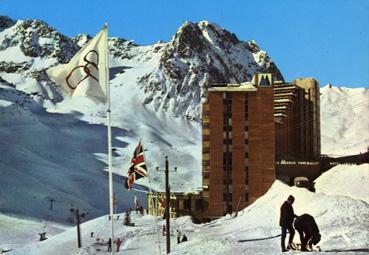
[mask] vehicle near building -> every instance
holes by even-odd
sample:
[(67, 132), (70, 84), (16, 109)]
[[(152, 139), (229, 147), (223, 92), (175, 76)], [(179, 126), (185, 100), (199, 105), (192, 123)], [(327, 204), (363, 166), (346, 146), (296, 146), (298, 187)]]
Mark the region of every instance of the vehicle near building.
[(299, 187), (305, 188), (309, 190), (310, 191), (315, 192), (315, 183), (310, 181), (307, 177), (304, 176), (294, 177), (294, 186)]

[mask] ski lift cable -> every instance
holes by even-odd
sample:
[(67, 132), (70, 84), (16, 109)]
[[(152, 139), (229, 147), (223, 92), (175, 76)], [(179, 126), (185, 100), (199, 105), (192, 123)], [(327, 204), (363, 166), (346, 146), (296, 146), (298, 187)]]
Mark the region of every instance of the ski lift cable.
[[(323, 104), (322, 103), (319, 107), (321, 108), (325, 106), (336, 104), (339, 102), (346, 100), (348, 98), (360, 95), (362, 95), (362, 92), (358, 92), (360, 93), (357, 93), (350, 95), (340, 97), (334, 102), (330, 102)], [(237, 102), (243, 102), (248, 101), (244, 99), (240, 99), (238, 98), (236, 99), (231, 99)], [(302, 114), (306, 114), (310, 112), (312, 110), (310, 109), (305, 109)], [(297, 114), (301, 114), (299, 113), (297, 113), (291, 116), (296, 117)], [(329, 112), (328, 114), (330, 114)]]
[[(350, 109), (358, 107), (364, 103), (365, 106), (366, 101), (363, 101), (358, 104), (350, 106), (346, 106), (338, 107), (342, 109), (335, 109), (324, 113), (321, 117), (323, 118), (327, 116), (335, 115), (336, 112), (344, 111), (348, 108), (350, 108)], [(291, 114), (291, 117), (295, 118), (301, 115), (303, 116), (306, 114), (310, 114), (312, 111), (312, 109), (308, 108), (307, 109), (302, 112), (303, 113), (298, 112)], [(322, 109), (323, 107), (324, 106), (333, 105), (332, 101), (331, 103), (323, 104), (325, 105), (320, 105), (319, 108)], [(342, 101), (343, 100), (338, 100), (333, 103), (336, 104), (340, 101)]]
[[(362, 102), (354, 106), (346, 107), (346, 109), (338, 110), (338, 111), (327, 114), (321, 116), (320, 119), (321, 120), (332, 118), (345, 112), (352, 110), (356, 108), (365, 106), (369, 104), (369, 102)], [(283, 128), (284, 130), (288, 129), (290, 131), (306, 126), (315, 121), (313, 120), (305, 120), (307, 121), (302, 121), (297, 123), (291, 127), (285, 126)]]
[(46, 219), (44, 225), (43, 229), (41, 233), (44, 233), (46, 228), (46, 226), (48, 222), (49, 216), (51, 215), (48, 214)]
[[(364, 101), (363, 101), (351, 106), (347, 106), (343, 109), (337, 110), (333, 112), (329, 112), (320, 116), (320, 120), (325, 119), (331, 118), (341, 114), (341, 113), (349, 111), (356, 108), (365, 106), (369, 104), (368, 102)], [(290, 130), (299, 128), (310, 124), (314, 120), (306, 120), (295, 124), (295, 125), (288, 129), (290, 129)], [(248, 100), (243, 99), (234, 99), (234, 101), (239, 102), (244, 102)], [(308, 109), (303, 112), (303, 114), (305, 114), (311, 112), (311, 109)], [(331, 105), (334, 103), (328, 103), (326, 104), (323, 105)], [(289, 128), (286, 126), (282, 128), (285, 129)], [(339, 100), (336, 102), (341, 101), (343, 100)], [(322, 106), (321, 104), (320, 109)]]
[[(356, 108), (362, 107), (368, 105), (369, 105), (369, 102), (362, 102), (358, 104), (350, 107), (348, 107), (345, 109), (340, 110), (333, 113), (328, 114), (321, 116), (320, 120), (322, 120), (332, 118), (345, 112), (350, 111)], [(306, 120), (296, 124), (289, 128), (287, 126), (283, 127), (283, 129), (287, 129), (287, 132), (289, 132), (308, 125), (312, 123), (314, 121), (312, 120)]]
[[(349, 106), (345, 106), (344, 109), (341, 109), (322, 114), (321, 118), (323, 119), (333, 117), (337, 115), (337, 113), (341, 113), (355, 108), (364, 106), (368, 104), (368, 102), (366, 101), (362, 101), (358, 103), (357, 103), (354, 105)], [(248, 100), (242, 99), (234, 99), (234, 101), (239, 102), (245, 102)], [(303, 111), (303, 115), (308, 113), (311, 112), (311, 109), (305, 109), (307, 110)], [(332, 103), (328, 103), (323, 106), (328, 105), (332, 105), (334, 104)], [(303, 121), (300, 123), (309, 122), (307, 121)], [(339, 102), (337, 101), (343, 101), (341, 100), (336, 101), (338, 102), (333, 102), (335, 103)], [(320, 108), (322, 108), (322, 105), (320, 105)], [(294, 116), (293, 114), (292, 116)]]

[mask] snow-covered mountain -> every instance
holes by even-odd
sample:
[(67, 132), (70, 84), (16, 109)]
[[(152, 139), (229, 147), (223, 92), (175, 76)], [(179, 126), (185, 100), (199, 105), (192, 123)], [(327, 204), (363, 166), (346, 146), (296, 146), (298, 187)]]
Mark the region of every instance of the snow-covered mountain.
[[(86, 35), (68, 38), (41, 21), (15, 21), (5, 17), (0, 18), (0, 213), (26, 219), (32, 218), (32, 225), (42, 228), (46, 217), (53, 227), (52, 234), (64, 228), (54, 222), (65, 224), (72, 221), (69, 210), (72, 206), (88, 212), (87, 220), (108, 213), (107, 144), (106, 115), (104, 105), (98, 105), (86, 98), (69, 98), (49, 80), (45, 72), (48, 67), (68, 61), (91, 37)], [(233, 34), (216, 25), (205, 21), (197, 23), (184, 23), (169, 42), (159, 42), (153, 45), (141, 46), (130, 41), (118, 38), (109, 38), (111, 90), (112, 98), (114, 190), (118, 198), (118, 211), (132, 207), (134, 192), (128, 192), (123, 188), (121, 176), (126, 174), (133, 149), (142, 137), (152, 188), (163, 189), (163, 173), (155, 171), (156, 166), (163, 167), (165, 154), (169, 157), (171, 167), (178, 167), (178, 171), (170, 174), (171, 190), (192, 191), (201, 186), (201, 155), (200, 104), (207, 95), (207, 87), (210, 83), (239, 82), (249, 80), (255, 72), (273, 72), (279, 79), (283, 78), (278, 69), (270, 59), (253, 41), (242, 42)], [(363, 104), (356, 107), (357, 99), (369, 101), (368, 89), (342, 89), (328, 86), (322, 89), (321, 107), (322, 123), (322, 142), (323, 154), (340, 154), (363, 151), (368, 145), (369, 126), (365, 116), (369, 106)], [(333, 115), (335, 102), (353, 106), (351, 111), (340, 111)], [(148, 186), (147, 177), (136, 182)], [(49, 210), (50, 199), (55, 199), (53, 210)], [(145, 193), (137, 192), (139, 199), (143, 200)], [(0, 231), (6, 231), (7, 227), (0, 227)], [(348, 151), (343, 148), (353, 144)]]
[[(214, 24), (203, 21), (198, 23), (185, 22), (178, 30), (170, 42), (159, 42), (153, 45), (145, 46), (139, 46), (130, 41), (117, 38), (110, 38), (109, 42), (111, 70), (114, 79), (116, 74), (129, 69), (134, 69), (134, 77), (128, 77), (127, 73), (119, 78), (121, 85), (132, 81), (142, 91), (141, 96), (138, 100), (144, 104), (152, 104), (156, 112), (162, 110), (177, 117), (181, 115), (191, 119), (200, 120), (200, 114), (199, 107), (202, 99), (206, 98), (209, 83), (242, 82), (250, 80), (255, 72), (273, 72), (277, 78), (283, 79), (282, 75), (265, 51), (262, 51), (254, 41), (242, 42), (233, 34)], [(39, 84), (39, 88), (33, 88), (30, 92), (37, 92), (50, 99), (62, 100), (55, 95), (55, 90), (45, 74), (45, 69), (57, 63), (66, 63), (80, 47), (88, 41), (90, 37), (85, 35), (80, 35), (75, 38), (69, 38), (59, 33), (45, 23), (37, 20), (18, 21), (16, 22), (6, 17), (0, 17), (1, 30), (0, 45), (1, 54), (0, 71), (7, 73), (16, 73), (27, 79)], [(18, 84), (8, 76), (4, 78), (12, 83)]]
[[(106, 163), (106, 119), (105, 108), (85, 98), (69, 98), (49, 80), (45, 71), (48, 67), (67, 62), (91, 37), (82, 34), (72, 39), (63, 35), (40, 20), (16, 21), (0, 16), (0, 110), (2, 114), (0, 131), (1, 155), (0, 161), (2, 174), (1, 187), (7, 191), (0, 194), (0, 211), (23, 216), (42, 218), (48, 214), (49, 198), (55, 199), (57, 211), (53, 212), (55, 221), (66, 221), (66, 210), (77, 205), (90, 212), (90, 217), (95, 217), (108, 210), (107, 196)], [(178, 171), (171, 178), (172, 190), (195, 190), (201, 185), (200, 152), (200, 131), (199, 124), (201, 100), (206, 97), (206, 89), (210, 82), (248, 81), (256, 71), (269, 71), (282, 78), (278, 69), (265, 53), (253, 42), (242, 42), (233, 34), (216, 25), (204, 21), (197, 23), (186, 23), (178, 29), (171, 41), (142, 47), (121, 38), (109, 38), (114, 157), (112, 170), (119, 175), (125, 175), (130, 162), (130, 157), (139, 139), (143, 139), (153, 189), (163, 189), (163, 173), (153, 170), (157, 166), (163, 167), (165, 154), (169, 157), (171, 166), (178, 166)], [(116, 176), (115, 191), (123, 200), (121, 208), (127, 208), (133, 200), (133, 192), (126, 192), (122, 187), (122, 179)], [(147, 183), (146, 179), (139, 182)]]

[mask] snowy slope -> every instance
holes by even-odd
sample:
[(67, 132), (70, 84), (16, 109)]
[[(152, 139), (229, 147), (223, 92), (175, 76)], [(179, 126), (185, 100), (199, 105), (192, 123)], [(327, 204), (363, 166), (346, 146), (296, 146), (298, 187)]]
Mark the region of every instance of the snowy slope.
[(367, 88), (354, 88), (336, 87), (331, 85), (327, 85), (320, 89), (321, 95), (320, 99), (321, 107), (321, 127), (322, 153), (335, 156), (351, 155), (360, 153), (361, 152), (366, 152), (369, 146), (369, 89)]
[[(249, 207), (240, 212), (238, 218), (233, 218), (228, 215), (218, 220), (206, 224), (194, 225), (188, 217), (184, 217), (172, 220), (171, 254), (189, 254), (193, 255), (202, 254), (280, 254), (280, 240), (278, 236), (280, 229), (278, 225), (280, 207), (290, 193), (296, 197), (294, 208), (297, 215), (308, 213), (314, 216), (319, 227), (322, 238), (319, 244), (324, 252), (316, 254), (365, 254), (356, 252), (349, 252), (349, 250), (367, 250), (369, 246), (369, 204), (363, 201), (355, 199), (349, 196), (343, 196), (337, 193), (326, 194), (322, 192), (312, 193), (305, 189), (287, 186), (277, 180), (267, 193)], [(95, 239), (89, 236), (91, 231), (106, 240), (109, 235), (109, 222), (106, 216), (82, 224), (83, 240), (83, 249), (76, 249), (75, 228), (72, 228), (45, 241), (28, 245), (21, 249), (15, 249), (13, 254), (105, 254), (107, 247), (95, 244)], [(158, 237), (160, 241), (161, 254), (165, 254), (165, 236), (157, 235), (155, 221), (151, 216), (137, 216), (133, 214), (133, 220), (137, 227), (127, 227), (122, 225), (120, 220), (115, 222), (117, 236), (124, 240), (119, 254), (159, 254), (159, 248)], [(359, 181), (347, 184), (347, 190), (353, 191), (360, 187), (364, 188), (367, 184), (367, 179), (360, 179), (361, 175), (356, 166), (352, 166), (348, 171), (352, 171), (353, 178)], [(175, 230), (177, 229), (188, 235), (189, 241), (185, 243), (176, 244)], [(342, 181), (346, 177), (338, 173), (334, 167), (331, 171), (331, 178)], [(164, 223), (163, 219), (158, 219), (159, 231)], [(326, 183), (327, 188), (336, 186), (332, 183)], [(294, 241), (300, 242), (297, 232)], [(254, 240), (254, 239), (270, 238), (263, 240)], [(341, 251), (336, 253), (334, 250)]]
[[(328, 195), (338, 195), (347, 196), (353, 198), (357, 200), (362, 200), (369, 204), (369, 185), (360, 185), (362, 184), (369, 184), (369, 164), (364, 164), (356, 166), (344, 165), (339, 165), (328, 171), (322, 174), (315, 182), (316, 191), (324, 193)], [(358, 183), (359, 185), (355, 186), (354, 183)]]

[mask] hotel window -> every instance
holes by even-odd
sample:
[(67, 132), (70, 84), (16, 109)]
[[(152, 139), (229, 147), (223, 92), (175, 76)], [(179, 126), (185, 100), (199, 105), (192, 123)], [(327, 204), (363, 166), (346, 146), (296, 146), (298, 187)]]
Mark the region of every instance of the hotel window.
[(232, 137), (232, 132), (230, 132), (224, 131), (223, 134), (223, 139), (227, 139), (227, 137), (228, 135), (228, 139), (230, 139), (231, 141)]
[(202, 160), (202, 166), (209, 166), (210, 165), (210, 161), (208, 160)]
[(210, 148), (208, 147), (202, 147), (202, 153), (209, 153), (210, 152)]
[(223, 146), (223, 152), (226, 152), (227, 150), (227, 146), (228, 146), (228, 152), (230, 152), (231, 154), (232, 150), (232, 145), (228, 144), (230, 145), (225, 145), (224, 143)]
[(204, 211), (202, 210), (204, 210), (203, 205), (203, 201), (199, 199), (196, 199), (195, 202), (196, 210)]
[(245, 192), (245, 202), (248, 202), (249, 200), (249, 196), (248, 192)]
[(228, 152), (224, 152), (223, 155), (223, 165), (226, 166), (226, 162), (228, 162), (228, 165), (231, 166), (232, 164), (232, 153)]
[(202, 141), (209, 141), (210, 136), (208, 135), (202, 135)]
[(205, 160), (210, 160), (210, 156), (209, 153), (203, 153), (202, 155), (202, 159)]
[(203, 111), (201, 112), (209, 112), (210, 108), (210, 104), (208, 103), (203, 103), (202, 106), (201, 110)]
[(226, 108), (225, 106), (225, 112), (229, 114), (228, 116), (231, 117), (232, 115), (232, 108), (231, 101), (228, 101), (226, 105), (225, 103)]
[(245, 158), (245, 165), (248, 166), (249, 164), (249, 159), (247, 158)]
[(223, 125), (226, 129), (227, 128), (230, 126), (232, 126), (232, 98), (231, 93), (224, 93), (223, 96), (223, 103), (224, 101), (223, 108)]
[(226, 139), (223, 139), (223, 144), (230, 144), (228, 145), (232, 144), (232, 139), (230, 138)]
[[(228, 185), (232, 185), (232, 179), (229, 179), (227, 182), (227, 179), (223, 179), (223, 184), (225, 185), (229, 184)], [(232, 186), (230, 186), (230, 187), (231, 187)]]
[[(224, 172), (228, 171), (227, 170), (225, 163), (224, 162), (223, 168)], [(232, 173), (232, 166), (230, 163), (228, 167), (230, 173), (231, 171)], [(225, 174), (227, 173), (223, 173)]]
[(233, 126), (232, 125), (232, 118), (231, 114), (232, 115), (231, 113), (230, 116), (228, 119), (225, 117), (223, 119), (223, 126), (224, 128), (229, 127)]
[(248, 105), (247, 96), (246, 94), (245, 105), (244, 103), (245, 107), (244, 112), (245, 126), (246, 128), (248, 125)]
[[(223, 193), (223, 201), (227, 201), (227, 193)], [(232, 201), (232, 193), (228, 193), (228, 201)]]
[(185, 210), (189, 210), (191, 207), (191, 200), (189, 199), (184, 199), (184, 208)]
[(245, 189), (246, 190), (248, 190), (248, 170), (245, 169), (245, 186), (246, 184)]
[(232, 94), (230, 92), (227, 92), (223, 93), (223, 101), (226, 102), (231, 102), (232, 98)]
[(208, 122), (203, 122), (202, 125), (202, 129), (208, 129), (210, 127), (210, 123)]

